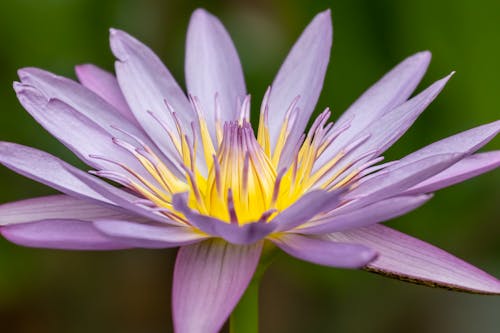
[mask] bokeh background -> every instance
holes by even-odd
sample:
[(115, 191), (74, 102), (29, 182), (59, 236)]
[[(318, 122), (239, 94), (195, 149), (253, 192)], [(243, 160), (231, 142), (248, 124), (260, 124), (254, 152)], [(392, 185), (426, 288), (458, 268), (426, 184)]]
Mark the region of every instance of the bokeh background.
[[(221, 18), (230, 32), (242, 59), (249, 90), (256, 101), (260, 99), (292, 44), (310, 19), (319, 11), (331, 7), (334, 24), (334, 43), (330, 65), (318, 110), (331, 105), (336, 118), (367, 87), (403, 58), (417, 51), (430, 49), (434, 57), (422, 87), (454, 70), (456, 74), (439, 98), (433, 103), (412, 128), (386, 156), (396, 158), (435, 140), (476, 125), (500, 118), (500, 2), (483, 0), (363, 1), (359, 0), (329, 1), (252, 0), (242, 1), (177, 1), (20, 0), (0, 2), (0, 138), (41, 148), (83, 167), (65, 148), (43, 130), (19, 105), (11, 88), (18, 67), (35, 66), (74, 78), (73, 65), (90, 61), (112, 71), (113, 59), (108, 47), (108, 27), (122, 28), (141, 39), (157, 52), (182, 85), (185, 32), (191, 11), (199, 6), (205, 7)], [(68, 252), (22, 248), (0, 239), (0, 331), (8, 333), (111, 332), (131, 333), (171, 332), (170, 291), (175, 251)], [(261, 293), (261, 332), (498, 332), (500, 328), (500, 297), (479, 296), (426, 288), (384, 278), (364, 272), (326, 268), (300, 262), (282, 254), (264, 277)], [(390, 222), (392, 226), (440, 246), (500, 277), (500, 174), (499, 170), (438, 193), (432, 201), (411, 214)], [(55, 191), (0, 168), (0, 202), (50, 194)], [(487, 149), (500, 149), (500, 140), (496, 139)]]

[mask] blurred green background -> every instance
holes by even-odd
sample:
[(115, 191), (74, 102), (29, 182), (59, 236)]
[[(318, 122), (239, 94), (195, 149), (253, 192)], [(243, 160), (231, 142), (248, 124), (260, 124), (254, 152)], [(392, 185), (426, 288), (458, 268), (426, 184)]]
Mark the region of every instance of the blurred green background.
[[(330, 65), (318, 110), (331, 105), (336, 118), (367, 87), (403, 58), (417, 51), (430, 49), (434, 57), (422, 87), (454, 70), (458, 73), (405, 137), (385, 155), (395, 159), (434, 140), (500, 117), (500, 1), (448, 1), (430, 0), (408, 1), (296, 1), (262, 0), (202, 2), (198, 1), (175, 1), (20, 0), (0, 2), (0, 139), (18, 142), (46, 150), (77, 165), (82, 166), (65, 148), (43, 130), (19, 105), (11, 88), (18, 67), (35, 66), (74, 78), (73, 65), (90, 61), (111, 70), (114, 62), (108, 47), (108, 27), (122, 28), (152, 46), (183, 86), (183, 62), (185, 33), (191, 11), (201, 5), (221, 18), (231, 34), (241, 57), (249, 90), (258, 101), (293, 43), (310, 19), (319, 11), (331, 7), (334, 24), (334, 43)], [(170, 306), (170, 288), (175, 251), (68, 252), (22, 248), (0, 240), (0, 331), (8, 333), (109, 332), (134, 333), (171, 331)], [(415, 286), (363, 272), (327, 268), (301, 262), (282, 255), (265, 275), (261, 295), (261, 332), (496, 332), (500, 330), (500, 297), (477, 296)], [(500, 171), (496, 171), (439, 193), (424, 207), (389, 224), (441, 247), (500, 277)], [(0, 168), (0, 202), (50, 194), (55, 191)], [(500, 140), (496, 139), (487, 149), (500, 149)]]

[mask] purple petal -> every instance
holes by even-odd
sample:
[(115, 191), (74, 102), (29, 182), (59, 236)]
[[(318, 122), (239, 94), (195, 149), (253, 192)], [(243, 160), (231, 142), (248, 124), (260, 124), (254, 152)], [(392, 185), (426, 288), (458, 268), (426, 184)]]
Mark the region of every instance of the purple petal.
[(346, 195), (346, 199), (360, 199), (339, 209), (340, 210), (347, 211), (351, 211), (358, 208), (360, 204), (364, 205), (393, 196), (399, 195), (409, 188), (434, 175), (444, 170), (458, 161), (464, 156), (461, 154), (440, 154), (421, 159), (395, 168), (390, 167), (359, 184), (359, 185)]
[(404, 157), (401, 161), (390, 168), (396, 168), (403, 164), (409, 163), (422, 158), (439, 154), (452, 153), (458, 153), (468, 155), (479, 149), (496, 136), (500, 131), (500, 120), (494, 122), (482, 125), (454, 135), (433, 143)]
[(112, 74), (92, 64), (83, 64), (75, 67), (75, 71), (81, 84), (99, 96), (113, 106), (126, 118), (135, 124), (136, 121), (121, 91), (115, 76)]
[(104, 219), (94, 221), (94, 226), (106, 235), (124, 242), (128, 244), (132, 244), (136, 247), (153, 248), (163, 248), (174, 247), (196, 243), (207, 238), (208, 236), (198, 232), (194, 232), (192, 228), (182, 227), (177, 227), (163, 224), (139, 223), (131, 221)]
[(500, 151), (493, 151), (491, 152), (475, 154), (464, 158), (447, 169), (428, 179), (414, 186), (404, 193), (406, 194), (413, 194), (433, 192), (452, 185), (456, 184), (494, 169), (498, 168), (500, 165)]
[(320, 265), (344, 268), (360, 268), (365, 266), (376, 258), (377, 253), (366, 246), (334, 241), (295, 234), (283, 234), (269, 239), (291, 256)]
[(143, 170), (137, 159), (124, 149), (113, 142), (113, 137), (109, 132), (110, 128), (106, 130), (102, 126), (62, 101), (55, 99), (47, 100), (40, 91), (35, 88), (17, 85), (16, 90), (20, 101), (26, 109), (41, 125), (77, 155), (81, 160), (94, 167), (100, 169), (123, 171), (120, 167), (115, 164), (98, 159), (90, 158), (91, 155), (99, 155), (123, 163), (147, 177), (149, 174)]
[[(0, 142), (0, 163), (20, 174), (49, 186), (69, 195), (78, 197), (87, 198), (109, 203), (111, 202), (79, 179), (76, 175), (86, 174), (63, 161), (49, 154), (36, 149), (8, 142)], [(100, 181), (102, 186), (111, 186), (106, 183), (97, 179), (96, 181)]]
[[(111, 131), (111, 126), (115, 126), (132, 134), (149, 143), (148, 138), (140, 128), (136, 126), (137, 123), (122, 115), (110, 104), (89, 89), (70, 79), (55, 75), (49, 72), (35, 68), (24, 68), (18, 71), (21, 80), (21, 84), (15, 84), (16, 92), (24, 88), (32, 88), (40, 92), (46, 100), (56, 99), (63, 102), (75, 110), (99, 125), (107, 131)], [(104, 93), (103, 89), (100, 93)]]
[(427, 146), (407, 156), (370, 177), (363, 182), (346, 196), (352, 198), (363, 196), (365, 201), (372, 198), (382, 199), (382, 198), (403, 193), (410, 188), (443, 171), (463, 158), (481, 147), (493, 138), (500, 130), (500, 120), (492, 123), (480, 126), (444, 139)]
[(221, 110), (220, 119), (224, 122), (238, 119), (239, 113), (237, 101), (243, 101), (246, 91), (242, 67), (236, 50), (229, 35), (220, 21), (214, 16), (202, 9), (197, 9), (192, 15), (187, 33), (185, 69), (188, 92), (198, 98), (209, 128), (215, 138), (215, 96), (218, 95), (218, 100)]
[(53, 156), (38, 150), (20, 145), (6, 142), (0, 142), (0, 162), (11, 169), (29, 178), (33, 179), (56, 189), (71, 196), (90, 199), (112, 204), (143, 217), (156, 221), (170, 223), (175, 223), (160, 214), (134, 204), (137, 197), (111, 185), (89, 174), (77, 169)]
[(340, 197), (343, 192), (341, 191), (332, 191), (328, 192), (320, 190), (312, 191), (305, 194), (293, 204), (275, 217), (270, 223), (276, 224), (276, 232), (289, 230), (294, 228), (301, 224), (305, 223), (315, 216), (321, 213), (325, 213), (330, 211), (338, 206), (340, 202)]
[(404, 193), (406, 194), (414, 194), (434, 192), (435, 191), (464, 181), (494, 169), (500, 166), (500, 151), (494, 151), (492, 152), (480, 153), (469, 156), (465, 158), (438, 174), (416, 185)]
[(162, 126), (147, 112), (151, 112), (176, 134), (175, 123), (166, 106), (167, 101), (179, 117), (181, 122), (189, 128), (189, 122), (193, 117), (191, 106), (183, 92), (168, 70), (154, 52), (135, 38), (120, 30), (110, 29), (110, 42), (113, 53), (117, 59), (115, 66), (118, 82), (127, 102), (138, 121), (146, 132), (161, 150), (169, 157), (172, 153), (173, 145), (170, 140), (166, 140), (167, 134)]
[[(415, 121), (418, 117), (437, 96), (451, 77), (453, 73), (448, 76), (434, 83), (422, 92), (401, 105), (387, 112), (379, 117), (363, 130), (353, 141), (360, 139), (368, 135), (367, 139), (348, 155), (328, 173), (333, 174), (347, 167), (357, 160), (345, 173), (347, 174), (364, 164), (368, 161), (380, 155), (402, 136)], [(337, 149), (327, 156), (334, 156), (343, 150), (345, 146), (338, 146), (335, 141), (332, 145)], [(320, 161), (315, 166), (315, 170), (321, 166)], [(360, 156), (366, 156), (360, 160)], [(323, 160), (323, 163), (328, 162)]]
[(328, 10), (317, 15), (307, 27), (294, 45), (280, 69), (272, 84), (272, 89), (269, 99), (269, 128), (272, 147), (275, 145), (288, 108), (296, 97), (300, 96), (297, 106), (296, 130), (291, 135), (289, 140), (294, 142), (303, 132), (314, 109), (321, 91), (330, 55), (332, 40), (332, 29), (330, 11)]
[(428, 201), (433, 195), (418, 195), (414, 196), (403, 196), (386, 199), (341, 215), (328, 215), (322, 218), (315, 220), (301, 228), (293, 230), (295, 232), (305, 234), (322, 234), (329, 233), (367, 226), (373, 224), (389, 220), (405, 214), (419, 207)]
[(269, 223), (262, 221), (241, 225), (228, 223), (212, 217), (200, 214), (190, 209), (187, 203), (187, 193), (173, 195), (173, 204), (175, 209), (183, 213), (184, 215), (193, 226), (207, 234), (218, 237), (220, 237), (230, 243), (241, 245), (252, 244), (262, 239), (276, 229), (276, 223)]
[(42, 220), (55, 219), (61, 220), (65, 219), (89, 220), (100, 219), (131, 219), (138, 220), (137, 216), (125, 213), (121, 210), (105, 204), (97, 204), (94, 202), (64, 195), (53, 195), (49, 196), (35, 198), (8, 203), (0, 205), (0, 225), (6, 225), (30, 222)]
[(376, 250), (379, 254), (378, 259), (368, 265), (368, 270), (393, 278), (434, 287), (441, 287), (449, 289), (476, 293), (493, 294), (500, 294), (500, 281), (479, 269), (444, 251), (434, 246), (379, 224), (372, 226), (340, 233), (333, 233), (328, 236), (333, 240), (343, 242), (351, 242), (365, 245)]
[(173, 221), (159, 212), (149, 208), (141, 206), (136, 203), (139, 198), (125, 190), (112, 186), (93, 176), (87, 173), (77, 172), (80, 170), (67, 169), (72, 175), (84, 184), (98, 193), (114, 204), (126, 210), (154, 221), (177, 225), (181, 225), (180, 222)]
[(350, 127), (337, 137), (335, 141), (335, 145), (330, 146), (323, 154), (318, 163), (322, 164), (330, 159), (334, 157), (335, 151), (338, 147), (344, 147), (371, 124), (383, 115), (406, 101), (413, 92), (421, 80), (429, 64), (431, 57), (430, 52), (425, 51), (416, 54), (404, 60), (383, 77), (370, 88), (344, 112), (334, 125), (333, 130), (337, 130), (347, 123), (350, 123)]
[(118, 240), (113, 239), (104, 235), (95, 228), (91, 222), (71, 219), (65, 220), (45, 220), (33, 222), (10, 225), (0, 227), (0, 232), (5, 238), (14, 243), (19, 245), (31, 247), (73, 250), (110, 250), (131, 248), (132, 246)]
[(178, 251), (174, 274), (172, 303), (174, 325), (176, 333), (214, 333), (219, 331), (247, 287), (253, 275), (260, 257), (262, 242), (246, 246), (232, 245), (220, 240), (215, 239), (192, 245), (183, 247)]

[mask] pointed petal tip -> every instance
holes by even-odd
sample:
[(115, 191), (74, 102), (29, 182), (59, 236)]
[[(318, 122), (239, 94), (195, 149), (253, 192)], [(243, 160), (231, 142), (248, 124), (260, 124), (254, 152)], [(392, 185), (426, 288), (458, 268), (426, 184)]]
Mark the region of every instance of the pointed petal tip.
[(321, 17), (325, 19), (331, 19), (331, 10), (332, 9), (328, 8), (327, 9), (317, 14), (317, 17)]
[(429, 63), (432, 57), (432, 53), (428, 50), (425, 50), (418, 52), (409, 57), (408, 59), (411, 59), (416, 61)]
[(95, 66), (89, 63), (83, 63), (74, 66), (75, 71), (77, 74), (78, 76), (78, 73), (86, 70), (87, 69), (94, 67)]
[(17, 70), (17, 74), (21, 82), (21, 83), (27, 79), (33, 71), (34, 68), (32, 67), (24, 67)]
[(20, 91), (22, 90), (23, 86), (23, 84), (21, 82), (15, 81), (12, 84), (12, 86), (14, 90), (16, 93), (16, 94)]
[(324, 26), (331, 34), (332, 28), (332, 24), (331, 9), (326, 9), (315, 16), (310, 24), (311, 25), (316, 24)]
[(123, 32), (122, 30), (114, 28), (110, 27), (112, 28), (109, 28), (109, 31), (110, 37), (118, 36), (117, 35)]
[(125, 61), (127, 56), (127, 45), (131, 42), (135, 41), (135, 39), (127, 33), (119, 29), (111, 28), (109, 30), (110, 36), (109, 34), (110, 45), (112, 52), (119, 61)]
[(191, 19), (205, 18), (209, 17), (213, 17), (213, 15), (204, 8), (201, 8), (201, 7), (194, 10), (191, 16)]
[(87, 73), (91, 71), (95, 68), (95, 66), (89, 63), (82, 63), (84, 64), (79, 64), (74, 66), (74, 70), (77, 77), (80, 82), (84, 81), (84, 77), (85, 78)]

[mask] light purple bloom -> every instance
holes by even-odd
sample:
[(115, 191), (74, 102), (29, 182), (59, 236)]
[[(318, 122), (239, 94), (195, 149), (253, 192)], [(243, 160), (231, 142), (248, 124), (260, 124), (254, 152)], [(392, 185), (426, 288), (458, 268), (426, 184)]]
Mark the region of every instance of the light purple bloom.
[[(320, 93), (327, 68), (332, 40), (332, 28), (329, 10), (318, 14), (296, 42), (267, 92), (262, 104), (258, 130), (255, 134), (249, 123), (250, 104), (238, 55), (228, 34), (220, 22), (204, 10), (196, 10), (192, 16), (187, 35), (186, 56), (187, 96), (155, 54), (139, 41), (122, 31), (111, 29), (111, 48), (116, 58), (116, 77), (92, 65), (79, 65), (76, 70), (80, 83), (34, 68), (21, 69), (14, 87), (21, 104), (36, 120), (94, 170), (90, 175), (47, 153), (13, 143), (0, 142), (0, 162), (15, 171), (59, 190), (62, 194), (0, 205), (1, 234), (8, 240), (26, 246), (80, 250), (101, 250), (180, 247), (175, 267), (173, 293), (173, 316), (176, 332), (216, 332), (222, 326), (245, 290), (257, 266), (265, 238), (292, 256), (321, 265), (349, 268), (364, 268), (387, 276), (424, 284), (477, 293), (500, 294), (500, 283), (498, 279), (429, 244), (379, 224), (417, 208), (429, 200), (433, 192), (500, 166), (500, 151), (473, 154), (500, 132), (500, 120), (477, 127), (431, 144), (397, 161), (381, 164), (381, 154), (400, 138), (444, 87), (451, 74), (410, 98), (425, 72), (430, 60), (430, 52), (418, 53), (404, 60), (370, 88), (334, 123), (329, 122), (329, 110), (320, 114), (310, 129), (303, 135)], [(119, 186), (111, 185), (100, 178), (115, 181)]]

